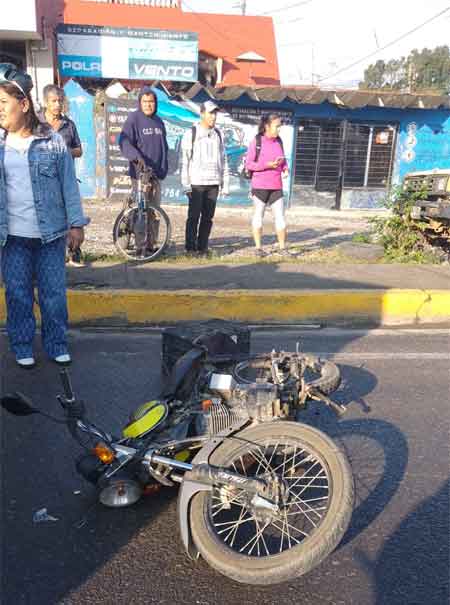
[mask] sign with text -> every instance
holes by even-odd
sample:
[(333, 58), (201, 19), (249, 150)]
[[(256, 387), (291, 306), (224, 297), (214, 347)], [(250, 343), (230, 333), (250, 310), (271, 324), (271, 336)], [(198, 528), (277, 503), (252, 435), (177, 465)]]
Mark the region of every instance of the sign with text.
[(122, 99), (107, 99), (105, 104), (106, 120), (106, 148), (107, 152), (106, 171), (106, 187), (108, 196), (120, 196), (125, 197), (131, 193), (131, 180), (128, 175), (129, 163), (127, 159), (123, 157), (119, 145), (119, 136), (127, 118), (130, 113), (135, 110), (137, 105), (136, 100)]
[(57, 28), (57, 41), (58, 63), (60, 75), (64, 77), (113, 78), (172, 81), (197, 81), (198, 71), (198, 33), (166, 30), (155, 30), (67, 24), (60, 24)]

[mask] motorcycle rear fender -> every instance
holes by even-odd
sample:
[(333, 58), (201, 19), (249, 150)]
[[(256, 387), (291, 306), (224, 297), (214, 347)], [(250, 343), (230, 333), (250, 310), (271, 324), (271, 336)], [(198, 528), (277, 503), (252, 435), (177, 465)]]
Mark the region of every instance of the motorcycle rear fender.
[[(190, 507), (193, 496), (202, 491), (211, 491), (212, 486), (193, 480), (191, 472), (186, 472), (179, 492), (178, 501), (178, 515), (181, 538), (186, 551), (189, 557), (194, 560), (199, 557), (199, 553), (193, 541), (190, 525)], [(249, 419), (245, 418), (236, 423), (227, 430), (217, 434), (214, 438), (207, 442), (197, 454), (192, 461), (192, 465), (201, 464), (208, 464), (211, 455), (223, 442), (227, 438), (243, 429), (245, 425), (249, 423)]]

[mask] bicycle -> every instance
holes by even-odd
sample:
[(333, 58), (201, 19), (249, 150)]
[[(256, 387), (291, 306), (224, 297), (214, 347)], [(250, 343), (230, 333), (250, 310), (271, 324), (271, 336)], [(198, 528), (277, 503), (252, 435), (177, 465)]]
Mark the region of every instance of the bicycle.
[(152, 202), (159, 191), (159, 182), (151, 168), (147, 167), (137, 172), (137, 185), (131, 196), (125, 200), (123, 208), (117, 217), (113, 229), (113, 241), (118, 252), (128, 260), (140, 263), (150, 262), (155, 260), (163, 254), (169, 243), (171, 236), (171, 225), (169, 217), (165, 211)]

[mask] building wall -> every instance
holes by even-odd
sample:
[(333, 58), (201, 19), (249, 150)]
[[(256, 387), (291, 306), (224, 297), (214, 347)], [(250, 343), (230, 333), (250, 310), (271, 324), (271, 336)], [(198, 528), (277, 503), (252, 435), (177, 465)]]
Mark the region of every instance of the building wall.
[(39, 29), (37, 17), (36, 0), (15, 0), (12, 2), (8, 2), (6, 7), (6, 2), (2, 3), (0, 27), (0, 37), (23, 39), (24, 38), (39, 38)]
[[(388, 124), (395, 125), (398, 130), (396, 145), (394, 151), (392, 178), (392, 185), (399, 185), (407, 172), (437, 168), (450, 168), (450, 110), (405, 109), (368, 107), (357, 109), (340, 108), (327, 102), (318, 105), (298, 104), (285, 101), (277, 104), (261, 104), (243, 97), (235, 102), (236, 106), (249, 107), (265, 106), (274, 110), (280, 109), (293, 111), (296, 121), (307, 118), (338, 121), (347, 120), (354, 122)], [(341, 203), (341, 208), (378, 208), (386, 196), (386, 189), (343, 189)], [(291, 186), (291, 204), (331, 208), (335, 205), (336, 193), (314, 191), (312, 188)]]
[[(159, 8), (155, 7), (91, 2), (83, 0), (65, 0), (63, 20), (66, 24), (104, 25), (114, 27), (123, 27), (176, 30), (197, 32), (199, 36), (199, 49), (213, 56), (223, 58), (223, 85), (279, 85), (279, 74), (273, 23), (270, 17), (245, 17), (233, 15), (202, 14), (182, 12), (180, 8)], [(237, 61), (237, 56), (250, 51), (256, 52), (267, 60), (263, 63), (254, 62), (250, 63)]]
[(32, 95), (35, 102), (41, 107), (43, 102), (42, 93), (43, 89), (46, 85), (54, 83), (54, 65), (53, 42), (50, 38), (46, 43), (36, 41), (32, 41), (27, 42), (27, 71), (32, 76), (34, 84)]

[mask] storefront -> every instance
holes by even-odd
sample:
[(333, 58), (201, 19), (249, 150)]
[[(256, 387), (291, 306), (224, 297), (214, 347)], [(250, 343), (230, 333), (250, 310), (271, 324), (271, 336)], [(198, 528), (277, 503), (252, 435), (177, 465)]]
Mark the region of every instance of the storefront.
[(54, 81), (53, 53), (51, 40), (48, 35), (48, 28), (46, 22), (37, 10), (36, 0), (16, 0), (8, 4), (8, 8), (3, 8), (1, 13), (0, 30), (0, 62), (10, 62), (27, 71), (33, 79), (34, 85), (32, 93), (36, 101), (40, 102), (42, 87)]

